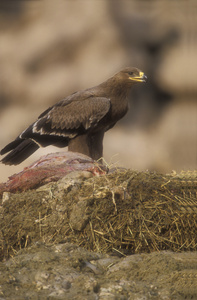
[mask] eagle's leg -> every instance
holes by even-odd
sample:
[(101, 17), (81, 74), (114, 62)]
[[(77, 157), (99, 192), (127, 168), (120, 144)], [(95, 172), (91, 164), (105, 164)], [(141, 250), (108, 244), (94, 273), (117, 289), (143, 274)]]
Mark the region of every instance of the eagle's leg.
[(96, 160), (100, 159), (103, 155), (103, 141), (104, 133), (103, 131), (99, 131), (99, 132), (92, 134), (90, 134), (80, 135), (70, 140), (68, 144), (68, 151), (76, 152), (84, 154)]
[(94, 134), (89, 137), (89, 141), (90, 157), (94, 159), (95, 160), (97, 160), (103, 157), (103, 144), (104, 132), (102, 131), (100, 131)]
[(76, 152), (84, 154), (90, 157), (91, 157), (90, 152), (89, 144), (88, 139), (88, 135), (86, 134), (82, 135), (80, 135), (70, 140), (69, 139), (68, 146), (68, 151)]

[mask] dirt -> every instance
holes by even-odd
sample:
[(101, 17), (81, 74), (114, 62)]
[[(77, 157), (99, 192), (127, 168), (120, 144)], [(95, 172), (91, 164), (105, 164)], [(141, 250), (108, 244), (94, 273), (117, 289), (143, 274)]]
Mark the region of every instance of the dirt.
[(197, 299), (197, 274), (196, 205), (196, 172), (185, 172), (178, 174), (173, 173), (168, 175), (158, 174), (154, 172), (140, 172), (128, 170), (117, 170), (106, 175), (95, 177), (86, 177), (80, 172), (72, 172), (57, 182), (53, 182), (33, 190), (15, 194), (4, 192), (0, 209), (0, 245), (2, 262), (0, 264), (0, 291), (1, 299), (164, 299)]
[(1, 299), (92, 299), (163, 299), (168, 300), (197, 299), (197, 287), (196, 283), (197, 275), (197, 252), (193, 252), (175, 253), (168, 251), (155, 252), (150, 254), (137, 254), (124, 257), (120, 257), (113, 255), (91, 252), (70, 243), (66, 243), (48, 246), (42, 243), (37, 243), (30, 248), (19, 251), (16, 256), (0, 264), (0, 280), (1, 284), (0, 289)]

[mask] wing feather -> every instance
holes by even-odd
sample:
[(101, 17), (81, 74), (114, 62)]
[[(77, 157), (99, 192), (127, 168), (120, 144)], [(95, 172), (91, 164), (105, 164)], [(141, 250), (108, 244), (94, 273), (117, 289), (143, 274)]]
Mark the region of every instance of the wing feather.
[(110, 110), (111, 104), (110, 99), (103, 97), (96, 97), (92, 95), (88, 97), (83, 100), (78, 100), (64, 99), (49, 109), (45, 111), (46, 113), (42, 113), (36, 122), (34, 123), (22, 133), (20, 137), (25, 138), (30, 137), (31, 133), (38, 135), (56, 135), (65, 137), (72, 138), (91, 129), (94, 129), (97, 125), (105, 116)]

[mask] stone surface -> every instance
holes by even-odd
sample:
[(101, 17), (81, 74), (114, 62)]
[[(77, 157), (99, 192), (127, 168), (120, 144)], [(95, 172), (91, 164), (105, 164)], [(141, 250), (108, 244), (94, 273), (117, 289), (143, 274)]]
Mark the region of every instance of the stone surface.
[[(107, 175), (91, 177), (90, 172), (84, 171), (71, 172), (57, 182), (51, 182), (36, 189), (20, 193), (3, 192), (3, 204), (0, 207), (0, 299), (77, 299), (103, 300), (108, 299), (137, 300), (141, 299), (154, 300), (174, 300), (197, 299), (197, 288), (196, 215), (197, 211), (196, 196), (196, 172), (166, 175), (147, 172), (142, 173), (128, 170), (114, 170)], [(169, 251), (173, 249), (179, 253)]]
[(78, 300), (83, 299), (93, 300), (100, 299), (108, 299), (137, 300), (141, 299), (164, 300), (171, 300), (196, 299), (197, 295), (197, 252), (180, 253), (164, 252), (157, 253), (132, 255), (121, 258), (113, 255), (99, 254), (95, 252), (91, 252), (72, 244), (66, 243), (54, 245), (46, 245), (38, 243), (29, 248), (19, 251), (15, 257), (0, 263), (0, 299), (74, 299)]

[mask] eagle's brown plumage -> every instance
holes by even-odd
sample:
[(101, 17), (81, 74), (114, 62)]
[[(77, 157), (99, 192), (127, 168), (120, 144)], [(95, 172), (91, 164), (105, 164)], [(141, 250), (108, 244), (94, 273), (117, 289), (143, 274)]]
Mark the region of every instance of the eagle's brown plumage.
[(106, 81), (92, 88), (77, 92), (56, 103), (55, 105), (49, 108), (40, 115), (36, 121), (20, 134), (17, 138), (2, 149), (0, 155), (10, 152), (1, 160), (4, 164), (13, 165), (19, 164), (37, 150), (40, 146), (44, 147), (50, 145), (54, 145), (60, 147), (68, 146), (68, 150), (85, 154), (95, 159), (102, 157), (103, 151), (103, 139), (105, 131), (113, 127), (117, 121), (125, 115), (128, 109), (128, 103), (127, 96), (129, 91), (133, 84), (146, 81), (146, 77), (143, 72), (136, 68), (125, 68)]

